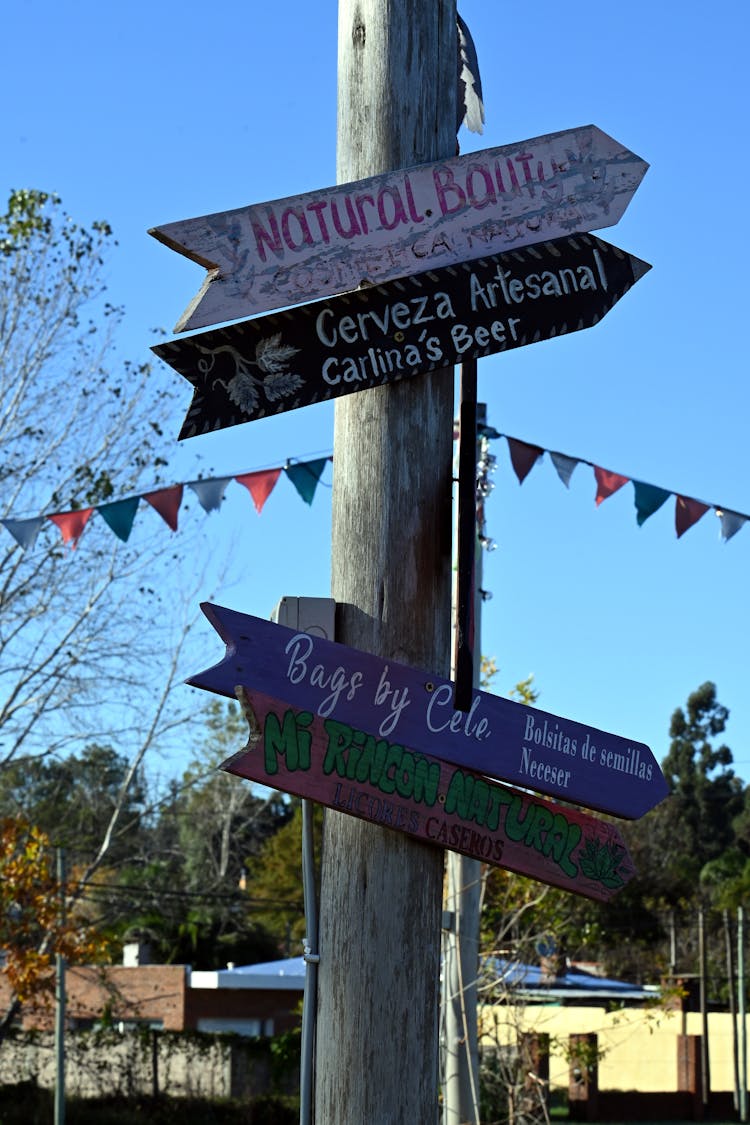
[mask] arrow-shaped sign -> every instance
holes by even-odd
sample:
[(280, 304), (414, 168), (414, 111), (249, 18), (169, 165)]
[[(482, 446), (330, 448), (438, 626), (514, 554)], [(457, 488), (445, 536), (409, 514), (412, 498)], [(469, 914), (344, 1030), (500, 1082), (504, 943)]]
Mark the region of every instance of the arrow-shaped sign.
[(596, 900), (607, 901), (635, 874), (631, 859), (617, 827), (573, 809), (499, 785), (469, 770), (453, 767), (391, 741), (374, 736), (335, 719), (325, 719), (259, 693), (238, 692), (251, 728), (248, 746), (222, 764), (224, 770), (263, 785), (292, 794), (431, 843)]
[(209, 270), (201, 290), (181, 318), (175, 331), (199, 328), (456, 263), (575, 233), (616, 225), (648, 168), (645, 162), (593, 125), (516, 143), (287, 198), (155, 227), (150, 234)]
[(255, 419), (583, 329), (596, 324), (651, 266), (590, 234), (580, 234), (421, 274), (158, 345), (152, 349), (195, 387), (193, 399), (179, 436), (185, 438)]
[(228, 647), (222, 662), (188, 679), (192, 685), (234, 698), (238, 687), (258, 691), (296, 707), (408, 747), (457, 766), (594, 809), (631, 819), (641, 816), (665, 797), (668, 787), (649, 747), (485, 692), (475, 692), (468, 712), (453, 709), (453, 685), (438, 676), (222, 607), (204, 604), (203, 611)]

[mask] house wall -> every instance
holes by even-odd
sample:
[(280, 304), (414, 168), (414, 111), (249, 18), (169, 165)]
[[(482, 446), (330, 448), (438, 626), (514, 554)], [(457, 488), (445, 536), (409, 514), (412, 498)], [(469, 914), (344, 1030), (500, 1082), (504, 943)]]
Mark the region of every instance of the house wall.
[(220, 1018), (224, 1020), (241, 1019), (256, 1019), (265, 1024), (272, 1020), (272, 1028), (264, 1028), (258, 1033), (278, 1034), (298, 1026), (300, 1022), (299, 1007), (303, 991), (289, 990), (239, 989), (211, 989), (189, 988), (186, 995), (186, 1027), (197, 1029), (201, 1020)]
[[(66, 971), (67, 1016), (69, 1021), (97, 1021), (106, 1012), (115, 1020), (160, 1021), (166, 1030), (181, 1030), (185, 1025), (185, 1000), (187, 970), (185, 966), (150, 965), (135, 967), (111, 966), (71, 966)], [(26, 1005), (22, 1010), (21, 1026), (25, 1029), (49, 1030), (54, 1027), (53, 997), (49, 994), (39, 1002)], [(5, 977), (0, 973), (0, 1008), (8, 1003), (10, 992)]]
[[(72, 966), (66, 970), (66, 1012), (69, 1025), (98, 1022), (105, 1012), (113, 1024), (122, 1021), (153, 1022), (168, 1030), (198, 1030), (200, 1020), (241, 1021), (260, 1021), (259, 1033), (277, 1034), (298, 1026), (300, 1019), (298, 1012), (302, 991), (262, 989), (194, 989), (189, 986), (189, 971), (185, 965), (143, 965), (139, 966)], [(51, 1030), (54, 1026), (53, 996), (49, 993), (43, 1002), (23, 1008), (21, 1025), (23, 1029)], [(9, 1002), (10, 992), (4, 975), (0, 973), (0, 1011)]]
[[(516, 1031), (548, 1033), (551, 1039), (550, 1080), (552, 1086), (567, 1089), (569, 1064), (564, 1052), (570, 1034), (596, 1032), (601, 1056), (598, 1070), (599, 1090), (637, 1090), (643, 1092), (677, 1091), (677, 1037), (681, 1034), (700, 1035), (702, 1030), (700, 1013), (663, 1012), (659, 1009), (630, 1008), (610, 1013), (600, 1007), (529, 1005), (518, 1009), (501, 1006), (484, 1006), (480, 1012), (480, 1044), (485, 1047), (515, 1043)], [(731, 1091), (734, 1085), (732, 1023), (730, 1013), (710, 1013), (708, 1017), (710, 1080), (713, 1091)], [(750, 1016), (745, 1025), (750, 1036)]]
[(148, 965), (136, 967), (107, 966), (105, 970), (95, 967), (71, 967), (66, 972), (67, 1011), (70, 1018), (98, 1020), (106, 1004), (115, 1018), (160, 1021), (165, 1030), (182, 1030), (185, 1026), (187, 979), (188, 969), (181, 965)]

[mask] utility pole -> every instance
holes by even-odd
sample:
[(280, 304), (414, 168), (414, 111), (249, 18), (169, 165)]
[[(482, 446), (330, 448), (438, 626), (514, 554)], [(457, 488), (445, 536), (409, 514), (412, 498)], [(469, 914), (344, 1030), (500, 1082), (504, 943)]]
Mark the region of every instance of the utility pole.
[[(341, 814), (326, 813), (322, 858), (315, 1113), (319, 1125), (401, 1125), (404, 1121), (428, 1125), (437, 1121), (440, 942), (443, 853), (400, 834)], [(338, 604), (337, 639), (350, 646), (445, 675), (449, 672), (451, 605), (451, 512), (453, 373), (450, 369), (340, 398), (335, 413), (332, 553), (332, 595)], [(410, 165), (455, 156), (456, 0), (339, 0), (338, 182), (346, 182)]]
[(747, 1040), (746, 1007), (745, 945), (744, 928), (744, 909), (741, 905), (737, 910), (737, 953), (738, 975), (737, 980), (740, 1033), (740, 1121), (747, 1122)]
[[(443, 1125), (479, 1125), (478, 1045), (478, 990), (481, 871), (481, 861), (448, 850), (446, 854), (446, 918), (444, 922), (443, 989), (442, 1033), (443, 1037)], [(482, 547), (475, 542), (476, 555), (473, 570), (474, 583), (471, 594), (474, 600), (473, 687), (480, 687), (481, 660)], [(477, 403), (473, 440), (475, 447), (472, 475), (474, 486), (473, 503), (477, 510), (477, 476), (480, 463), (485, 463), (487, 440), (477, 428), (486, 426), (486, 405)], [(475, 536), (483, 533), (483, 527), (477, 522)], [(461, 427), (466, 420), (465, 415), (458, 420)], [(460, 441), (464, 442), (465, 434), (460, 430)]]
[(738, 1033), (735, 985), (734, 956), (729, 910), (723, 909), (723, 922), (725, 937), (725, 942), (729, 1004), (732, 1026), (733, 1060), (734, 1091), (733, 1104), (736, 1112), (739, 1108), (739, 1087), (740, 1083), (739, 1068)]
[(699, 909), (698, 922), (699, 932), (700, 992), (700, 1003), (702, 1027), (701, 1042), (701, 1061), (702, 1103), (705, 1110), (708, 1106), (710, 1093), (710, 1060), (708, 1034), (707, 985), (707, 957), (705, 937), (705, 915), (702, 905)]
[[(65, 1034), (66, 1014), (65, 961), (63, 955), (58, 952), (55, 959), (55, 1084), (53, 1114), (54, 1125), (65, 1125)], [(56, 852), (57, 879), (59, 884), (60, 906), (60, 920), (64, 924), (66, 911), (66, 876), (64, 848), (58, 847)]]

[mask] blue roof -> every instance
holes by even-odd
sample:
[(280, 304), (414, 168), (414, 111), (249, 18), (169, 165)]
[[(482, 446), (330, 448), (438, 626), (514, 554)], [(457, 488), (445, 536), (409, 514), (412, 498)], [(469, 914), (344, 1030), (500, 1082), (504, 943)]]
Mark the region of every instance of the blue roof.
[(304, 981), (306, 966), (303, 956), (288, 958), (270, 962), (253, 964), (245, 966), (235, 967), (227, 971), (235, 974), (252, 975), (270, 975), (298, 977)]
[[(578, 968), (569, 968), (553, 978), (540, 965), (489, 957), (484, 963), (485, 972), (496, 977), (499, 984), (522, 993), (528, 998), (542, 1001), (589, 1000), (593, 1003), (606, 1000), (625, 1000), (638, 1001), (653, 997), (656, 990), (611, 978), (604, 978)], [(271, 979), (264, 982), (263, 987), (274, 987), (273, 980), (278, 978), (280, 987), (293, 987), (292, 982), (298, 982), (300, 989), (304, 987), (306, 966), (303, 956), (224, 969), (220, 975), (225, 981), (228, 976), (239, 982), (240, 978), (251, 980), (263, 977)]]
[(560, 999), (570, 998), (613, 999), (624, 999), (639, 1000), (654, 996), (655, 990), (612, 978), (606, 978), (575, 968), (566, 968), (560, 975), (552, 976), (539, 965), (531, 964), (499, 958), (492, 958), (485, 961), (485, 968), (496, 974), (498, 982), (541, 999), (545, 997)]

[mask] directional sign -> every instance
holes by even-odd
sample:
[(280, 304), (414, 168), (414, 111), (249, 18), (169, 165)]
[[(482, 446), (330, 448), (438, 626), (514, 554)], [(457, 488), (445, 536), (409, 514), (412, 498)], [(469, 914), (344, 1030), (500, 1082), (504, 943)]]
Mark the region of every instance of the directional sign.
[(601, 901), (608, 901), (634, 874), (633, 862), (616, 827), (572, 809), (496, 784), (471, 771), (451, 766), (386, 739), (381, 739), (335, 719), (325, 719), (257, 692), (239, 692), (251, 729), (248, 746), (222, 764), (224, 770), (275, 789), (292, 794), (431, 843)]
[(332, 719), (463, 768), (594, 809), (629, 818), (638, 818), (666, 796), (667, 785), (649, 747), (485, 692), (475, 692), (468, 712), (453, 710), (453, 684), (441, 677), (219, 606), (203, 604), (203, 611), (228, 647), (222, 662), (188, 679), (189, 684), (233, 698), (238, 687), (258, 691), (326, 719)]
[(596, 325), (650, 266), (590, 234), (580, 234), (418, 275), (158, 345), (152, 350), (191, 382), (195, 393), (181, 431), (182, 439), (514, 348)]
[(155, 227), (151, 235), (210, 270), (203, 286), (178, 323), (176, 331), (203, 327), (448, 265), (479, 258), (578, 231), (589, 231), (616, 224), (645, 174), (648, 164), (593, 125), (508, 145), (287, 198)]

